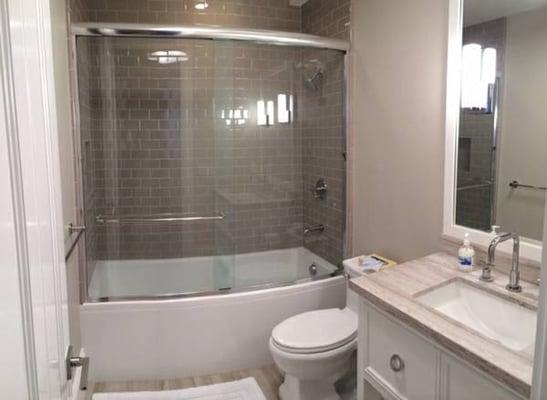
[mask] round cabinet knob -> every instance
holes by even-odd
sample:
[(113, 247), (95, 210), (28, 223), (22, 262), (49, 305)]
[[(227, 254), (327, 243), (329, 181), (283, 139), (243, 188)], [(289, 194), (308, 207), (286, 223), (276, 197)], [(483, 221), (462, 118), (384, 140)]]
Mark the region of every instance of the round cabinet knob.
[(395, 372), (399, 372), (403, 370), (404, 368), (404, 362), (400, 356), (396, 354), (395, 354), (391, 356), (390, 361), (390, 365), (391, 369)]

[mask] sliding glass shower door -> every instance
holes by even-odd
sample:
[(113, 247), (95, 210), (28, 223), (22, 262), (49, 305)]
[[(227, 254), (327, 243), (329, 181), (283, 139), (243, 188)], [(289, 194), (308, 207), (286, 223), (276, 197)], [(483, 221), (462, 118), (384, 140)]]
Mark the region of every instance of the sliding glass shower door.
[[(215, 293), (291, 283), (303, 279), (317, 279), (332, 274), (342, 257), (345, 216), (345, 137), (343, 105), (343, 77), (344, 55), (341, 51), (262, 44), (247, 41), (157, 38), (96, 37), (77, 37), (80, 136), (86, 241), (86, 287), (89, 301), (151, 298)], [(316, 190), (321, 181), (323, 192)]]
[[(101, 297), (164, 295), (218, 290), (232, 285), (235, 249), (227, 228), (229, 213), (218, 201), (217, 189), (229, 183), (223, 178), (231, 169), (231, 128), (215, 117), (217, 102), (232, 90), (231, 68), (217, 68), (217, 50), (221, 51), (223, 60), (232, 60), (229, 42), (218, 49), (214, 41), (188, 40), (78, 37), (78, 74), (85, 220), (88, 230), (86, 243), (87, 273), (90, 297)], [(200, 258), (189, 273), (187, 278), (178, 275), (179, 263), (188, 258)], [(151, 280), (142, 278), (151, 267), (156, 270)], [(111, 279), (114, 268), (119, 279)]]

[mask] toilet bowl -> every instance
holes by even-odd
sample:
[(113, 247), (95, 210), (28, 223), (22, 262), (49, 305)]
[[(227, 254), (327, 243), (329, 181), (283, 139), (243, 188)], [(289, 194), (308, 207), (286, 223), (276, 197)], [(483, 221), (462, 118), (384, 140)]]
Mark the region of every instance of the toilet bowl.
[(285, 373), (285, 379), (279, 390), (279, 395), (282, 400), (336, 400), (340, 398), (335, 390), (335, 382), (347, 373), (351, 365), (351, 360), (357, 346), (357, 314), (348, 308), (343, 309), (331, 309), (312, 311), (297, 315), (282, 322), (273, 329), (269, 344), (270, 351), (278, 368)]
[[(358, 308), (358, 295), (347, 289), (347, 306), (343, 309), (331, 309), (311, 311), (293, 316), (283, 321), (273, 329), (269, 342), (270, 351), (277, 366), (285, 375), (284, 381), (279, 390), (279, 397), (283, 400), (339, 400), (340, 398), (335, 389), (335, 382), (347, 373), (354, 367), (357, 344)], [(364, 275), (359, 267), (357, 257), (343, 262), (345, 272), (348, 279)]]

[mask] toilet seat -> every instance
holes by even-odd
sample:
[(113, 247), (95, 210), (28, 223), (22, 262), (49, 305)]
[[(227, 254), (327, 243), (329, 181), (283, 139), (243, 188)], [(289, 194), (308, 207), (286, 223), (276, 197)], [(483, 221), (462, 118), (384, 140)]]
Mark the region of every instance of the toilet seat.
[(344, 346), (356, 339), (358, 322), (355, 313), (347, 308), (342, 309), (332, 309), (318, 310), (300, 314), (287, 319), (279, 324), (273, 329), (271, 337), (273, 345), (283, 351), (296, 354), (309, 354), (327, 352)]

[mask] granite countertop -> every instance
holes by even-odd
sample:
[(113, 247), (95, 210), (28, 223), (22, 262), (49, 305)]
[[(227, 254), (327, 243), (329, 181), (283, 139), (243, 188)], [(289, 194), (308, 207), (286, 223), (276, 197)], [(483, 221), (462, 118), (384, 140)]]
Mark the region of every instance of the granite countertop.
[(533, 348), (520, 352), (513, 351), (440, 313), (418, 302), (416, 296), (456, 279), (462, 279), (474, 286), (496, 294), (530, 309), (537, 310), (539, 291), (538, 286), (522, 281), (523, 293), (512, 293), (506, 290), (505, 286), (508, 282), (508, 276), (493, 271), (494, 282), (486, 283), (479, 280), (480, 268), (468, 273), (459, 271), (456, 257), (443, 253), (436, 253), (423, 258), (401, 264), (395, 267), (350, 280), (350, 288), (380, 309), (404, 323), (444, 348), (526, 397), (530, 395), (533, 365)]

